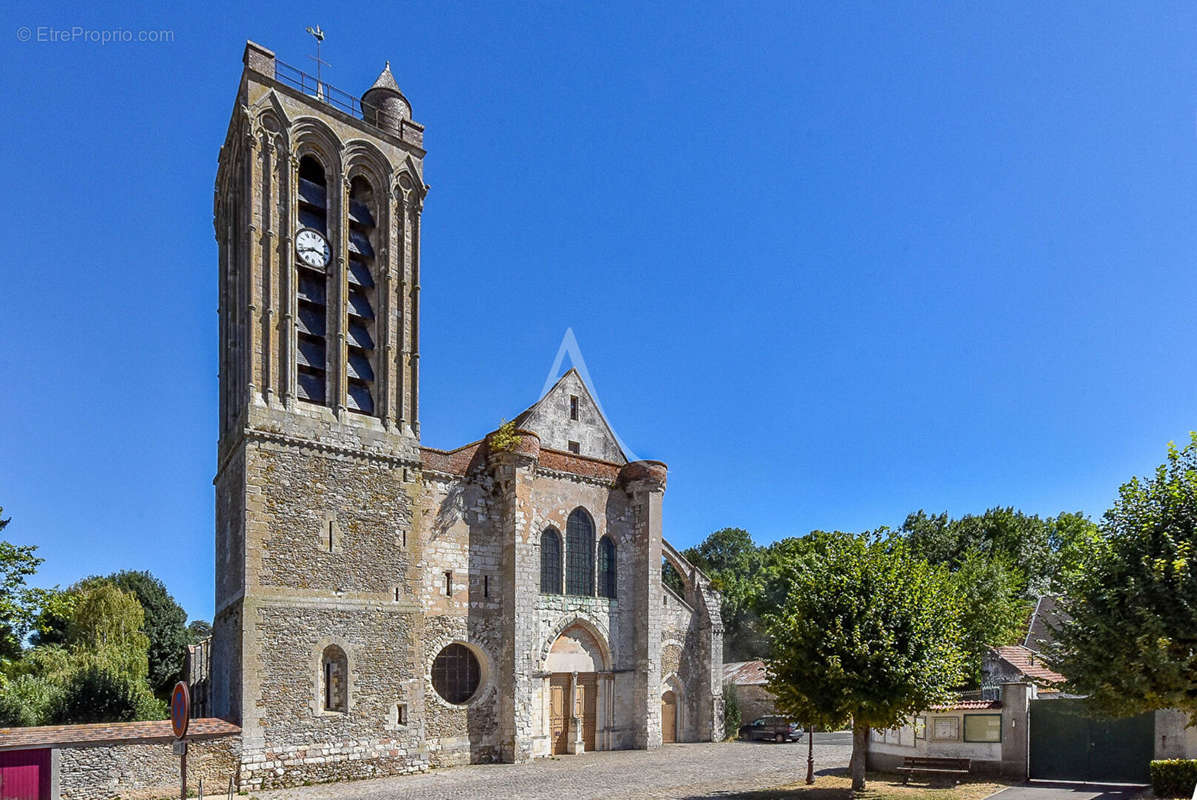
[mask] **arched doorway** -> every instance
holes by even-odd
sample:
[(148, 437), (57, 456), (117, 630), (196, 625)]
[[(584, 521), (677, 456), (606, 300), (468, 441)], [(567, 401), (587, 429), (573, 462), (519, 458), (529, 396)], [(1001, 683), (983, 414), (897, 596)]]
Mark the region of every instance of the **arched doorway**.
[(661, 719), (662, 739), (663, 743), (675, 743), (677, 739), (677, 698), (673, 690), (664, 692), (661, 703)]
[(599, 745), (599, 731), (609, 725), (607, 717), (609, 670), (605, 648), (587, 626), (576, 623), (563, 630), (550, 647), (544, 670), (548, 675), (547, 731), (552, 755), (597, 750)]

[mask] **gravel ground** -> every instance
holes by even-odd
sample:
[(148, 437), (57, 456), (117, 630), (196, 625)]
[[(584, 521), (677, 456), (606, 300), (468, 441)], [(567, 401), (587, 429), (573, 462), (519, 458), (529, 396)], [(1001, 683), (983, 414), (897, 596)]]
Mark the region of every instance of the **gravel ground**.
[[(497, 800), (656, 800), (660, 798), (708, 798), (732, 791), (767, 789), (799, 780), (805, 775), (806, 743), (781, 744), (736, 742), (668, 745), (656, 751), (627, 750), (542, 759), (519, 765), (476, 765), (437, 770), (425, 774), (255, 793), (262, 800), (333, 800), (391, 800), (396, 797), (417, 800), (455, 800), (459, 798), (493, 798)], [(847, 766), (852, 746), (834, 739), (826, 744), (815, 741), (816, 771)]]

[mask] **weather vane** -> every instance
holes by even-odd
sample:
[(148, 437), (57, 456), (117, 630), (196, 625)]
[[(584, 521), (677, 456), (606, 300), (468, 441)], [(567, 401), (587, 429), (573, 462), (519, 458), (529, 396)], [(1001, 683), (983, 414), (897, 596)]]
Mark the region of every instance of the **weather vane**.
[(307, 56), (316, 62), (317, 79), (316, 96), (322, 98), (323, 94), (321, 71), (322, 66), (332, 66), (331, 64), (322, 60), (321, 55), (321, 44), (325, 37), (325, 33), (322, 30), (319, 25), (306, 27), (306, 32), (312, 36), (316, 41), (316, 56)]

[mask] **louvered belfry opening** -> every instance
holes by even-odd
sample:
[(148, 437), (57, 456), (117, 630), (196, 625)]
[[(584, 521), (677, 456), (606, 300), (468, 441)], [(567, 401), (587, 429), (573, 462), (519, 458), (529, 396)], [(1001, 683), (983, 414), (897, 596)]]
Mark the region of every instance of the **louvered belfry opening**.
[(348, 316), (347, 355), (347, 409), (371, 415), (375, 413), (374, 373), (375, 329), (375, 249), (376, 223), (374, 191), (368, 181), (359, 176), (354, 178), (350, 183), (347, 312)]
[[(296, 259), (297, 271), (297, 388), (298, 398), (316, 403), (326, 403), (326, 326), (327, 278), (325, 270), (311, 266), (301, 259)], [(327, 239), (327, 201), (326, 180), (323, 166), (314, 157), (306, 156), (301, 159), (299, 167), (299, 227), (315, 230)]]

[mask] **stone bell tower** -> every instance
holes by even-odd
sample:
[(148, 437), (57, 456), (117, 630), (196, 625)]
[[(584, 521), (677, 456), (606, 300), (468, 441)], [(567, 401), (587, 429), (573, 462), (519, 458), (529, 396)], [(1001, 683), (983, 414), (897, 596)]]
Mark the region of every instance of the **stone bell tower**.
[[(277, 60), (273, 53), (250, 41), (225, 143), (220, 150), (214, 202), (215, 235), (219, 245), (219, 442), (216, 478), (216, 587), (211, 700), (214, 713), (242, 724), (246, 758), (265, 748), (284, 753), (292, 744), (330, 738), (369, 739), (362, 720), (381, 733), (403, 698), (384, 676), (413, 670), (408, 641), (416, 639), (407, 540), (419, 484), (419, 337), (420, 221), (426, 187), (423, 181), (423, 132), (388, 66), (359, 100)], [(396, 644), (383, 658), (338, 672), (346, 656), (382, 639)], [(287, 696), (310, 683), (303, 716), (269, 698)]]

